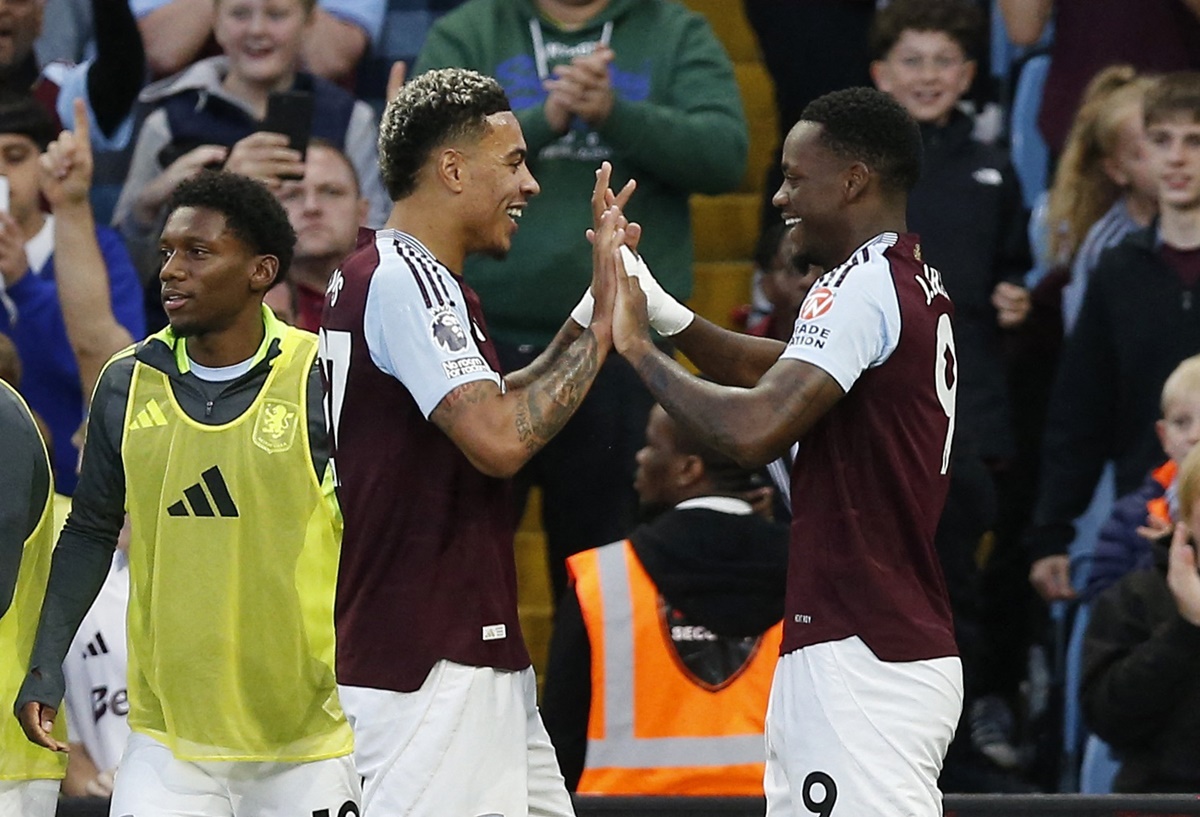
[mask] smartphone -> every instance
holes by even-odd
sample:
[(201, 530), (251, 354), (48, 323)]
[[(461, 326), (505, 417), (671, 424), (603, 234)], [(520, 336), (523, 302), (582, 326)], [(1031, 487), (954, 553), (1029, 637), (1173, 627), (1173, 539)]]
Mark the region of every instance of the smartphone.
[[(311, 134), (313, 114), (313, 97), (311, 93), (303, 91), (286, 91), (269, 93), (266, 116), (261, 129), (268, 132), (279, 133), (287, 136), (289, 140), (288, 146), (300, 153), (303, 162)], [(284, 179), (299, 179), (303, 176), (291, 176)]]
[(0, 175), (0, 212), (8, 213), (10, 209), (10, 185), (7, 176)]

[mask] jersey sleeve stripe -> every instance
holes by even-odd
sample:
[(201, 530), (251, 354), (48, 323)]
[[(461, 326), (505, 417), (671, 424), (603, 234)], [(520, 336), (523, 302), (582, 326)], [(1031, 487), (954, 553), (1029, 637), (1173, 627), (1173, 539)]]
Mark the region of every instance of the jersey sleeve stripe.
[(432, 308), (432, 301), (426, 288), (421, 276), (413, 259), (409, 258), (399, 241), (394, 241), (393, 246), (398, 256), (404, 263), (411, 273), (424, 301), (426, 308)]

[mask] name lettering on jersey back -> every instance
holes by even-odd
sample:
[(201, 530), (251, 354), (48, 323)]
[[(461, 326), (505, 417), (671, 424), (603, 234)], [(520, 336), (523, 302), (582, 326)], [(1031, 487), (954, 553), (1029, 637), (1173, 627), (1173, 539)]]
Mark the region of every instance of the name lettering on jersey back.
[(345, 284), (343, 275), (341, 269), (337, 268), (332, 274), (327, 285), (326, 294), (331, 306), (335, 306), (339, 296)]
[(705, 627), (700, 625), (673, 625), (671, 628), (671, 638), (673, 642), (709, 642), (718, 640), (718, 636)]
[(941, 273), (927, 264), (922, 264), (922, 274), (915, 275), (914, 278), (921, 287), (926, 299), (926, 306), (930, 305), (936, 296), (940, 295), (949, 299), (949, 295), (945, 289)]
[(795, 623), (802, 624), (808, 624), (812, 623), (812, 619), (810, 615), (802, 614), (795, 614), (794, 619)]

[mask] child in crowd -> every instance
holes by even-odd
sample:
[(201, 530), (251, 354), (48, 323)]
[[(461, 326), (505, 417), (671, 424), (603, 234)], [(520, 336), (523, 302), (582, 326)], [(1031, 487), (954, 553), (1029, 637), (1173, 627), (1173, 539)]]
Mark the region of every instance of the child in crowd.
[(1162, 418), (1156, 422), (1155, 429), (1168, 460), (1148, 474), (1142, 486), (1118, 499), (1107, 522), (1101, 530), (1081, 594), (1081, 600), (1088, 601), (1132, 571), (1152, 567), (1154, 560), (1153, 542), (1168, 540), (1179, 517), (1178, 496), (1178, 466), (1200, 438), (1200, 354), (1186, 359), (1169, 376), (1162, 390)]
[(362, 183), (362, 195), (372, 202), (367, 224), (382, 225), (391, 207), (378, 172), (376, 117), (368, 105), (324, 79), (296, 70), (305, 33), (313, 18), (315, 0), (216, 0), (215, 36), (225, 55), (201, 60), (178, 74), (146, 87), (140, 101), (157, 107), (146, 118), (137, 139), (128, 179), (116, 207), (114, 221), (120, 228), (146, 280), (158, 269), (157, 237), (165, 203), (178, 184), (207, 166), (217, 166), (259, 180), (276, 190), (285, 178), (298, 178), (304, 174), (303, 156), (288, 147), (288, 137), (263, 130), (270, 94), (279, 91), (302, 91), (313, 95), (312, 134), (335, 145), (349, 156)]
[(1062, 291), (1062, 312), (1065, 332), (1073, 330), (1090, 274), (1103, 250), (1119, 242), (1128, 232), (1148, 225), (1157, 212), (1157, 191), (1145, 148), (1142, 101), (1153, 80), (1126, 65), (1110, 66), (1095, 77), (1087, 87), (1081, 108), (1069, 133), (1049, 194), (1047, 211), (1049, 264), (1070, 269), (1070, 279)]

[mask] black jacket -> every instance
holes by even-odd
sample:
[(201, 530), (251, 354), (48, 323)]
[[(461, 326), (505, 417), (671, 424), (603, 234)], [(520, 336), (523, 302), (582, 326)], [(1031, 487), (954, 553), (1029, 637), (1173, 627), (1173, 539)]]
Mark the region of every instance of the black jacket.
[[(737, 638), (760, 635), (783, 617), (788, 545), (788, 526), (767, 521), (756, 515), (741, 515), (697, 508), (669, 510), (629, 535), (638, 558), (666, 602), (686, 615), (689, 622), (703, 626), (717, 635)], [(541, 711), (569, 790), (575, 791), (584, 766), (591, 695), (591, 650), (574, 586), (567, 589), (556, 613)]]
[(1072, 521), (1087, 508), (1106, 460), (1116, 464), (1116, 494), (1120, 497), (1137, 489), (1146, 473), (1166, 459), (1153, 427), (1160, 414), (1161, 388), (1178, 363), (1200, 351), (1200, 286), (1185, 290), (1177, 274), (1163, 261), (1157, 248), (1157, 222), (1133, 233), (1101, 255), (1090, 282), (1074, 332), (1067, 338), (1051, 398), (1043, 437), (1042, 466), (1033, 526), (1027, 541), (1033, 558), (1064, 553), (1074, 533)]
[(972, 444), (985, 459), (1008, 459), (1014, 455), (1014, 443), (1000, 343), (1002, 335), (990, 295), (1001, 280), (1019, 284), (1031, 265), (1027, 234), (1027, 218), (1018, 181), (1005, 151), (972, 138), (973, 120), (956, 110), (946, 126), (921, 125), (924, 153), (921, 178), (908, 196), (908, 229), (920, 235), (924, 260), (939, 271), (955, 307), (954, 328), (960, 378), (957, 395), (956, 435), (969, 435)]
[(1120, 792), (1194, 792), (1200, 789), (1200, 629), (1181, 618), (1166, 582), (1166, 547), (1156, 543), (1157, 566), (1130, 574), (1096, 597), (1084, 643), (1081, 700), (1088, 727), (1113, 747), (1123, 762), (1113, 787)]

